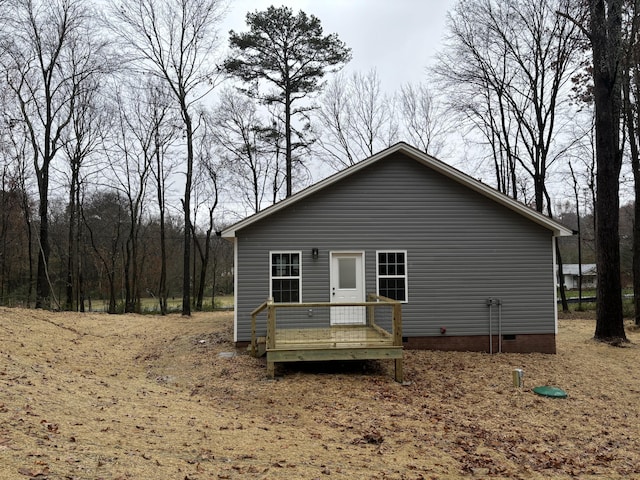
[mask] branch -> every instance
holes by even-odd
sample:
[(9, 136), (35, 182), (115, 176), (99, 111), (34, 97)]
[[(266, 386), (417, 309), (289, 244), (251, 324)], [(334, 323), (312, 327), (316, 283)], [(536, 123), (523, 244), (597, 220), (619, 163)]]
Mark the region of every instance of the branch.
[(589, 40), (590, 41), (592, 41), (592, 33), (585, 28), (582, 23), (581, 23), (576, 19), (567, 13), (556, 10), (556, 14), (568, 20), (578, 27)]

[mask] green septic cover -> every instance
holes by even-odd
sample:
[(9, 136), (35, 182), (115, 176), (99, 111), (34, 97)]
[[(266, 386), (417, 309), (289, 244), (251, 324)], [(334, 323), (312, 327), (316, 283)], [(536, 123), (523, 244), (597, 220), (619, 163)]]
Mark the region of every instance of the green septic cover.
[(539, 386), (534, 388), (533, 387), (533, 392), (539, 395), (556, 398), (567, 398), (567, 393), (563, 390), (557, 387), (549, 386)]

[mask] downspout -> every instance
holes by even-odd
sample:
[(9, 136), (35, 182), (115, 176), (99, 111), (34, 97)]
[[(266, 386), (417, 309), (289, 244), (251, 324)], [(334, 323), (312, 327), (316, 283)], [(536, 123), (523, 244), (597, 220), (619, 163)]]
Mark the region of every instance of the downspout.
[(493, 354), (492, 333), (492, 312), (493, 298), (488, 298), (486, 304), (488, 305), (489, 309), (489, 348), (490, 352), (488, 353)]
[(499, 353), (502, 353), (502, 324), (501, 311), (502, 303), (501, 299), (496, 299), (498, 303), (498, 325), (499, 333), (498, 331), (499, 336), (498, 341), (499, 339)]
[(493, 334), (493, 305), (497, 305), (498, 309), (498, 353), (502, 353), (502, 319), (501, 310), (502, 302), (500, 298), (491, 297), (486, 300), (486, 304), (489, 308), (489, 353), (493, 355), (493, 342), (492, 338)]
[(556, 249), (556, 243), (558, 240), (558, 238), (552, 235), (551, 239), (552, 241), (552, 268), (551, 268), (553, 279), (553, 295), (554, 317), (554, 335), (557, 336), (558, 334), (558, 289), (556, 286), (560, 281), (558, 275), (556, 271), (557, 262)]
[(234, 343), (238, 343), (238, 291), (239, 293), (238, 284), (238, 248), (239, 250), (238, 240), (239, 240), (237, 236), (234, 231), (234, 236), (232, 240), (234, 249), (233, 277), (234, 287), (234, 318), (233, 331)]

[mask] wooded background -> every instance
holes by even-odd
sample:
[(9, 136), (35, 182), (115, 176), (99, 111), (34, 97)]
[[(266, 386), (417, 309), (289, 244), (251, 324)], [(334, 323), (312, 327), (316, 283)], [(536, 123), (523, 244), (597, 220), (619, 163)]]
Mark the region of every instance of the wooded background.
[[(394, 91), (383, 90), (376, 69), (348, 74), (340, 70), (352, 57), (339, 32), (325, 33), (315, 15), (283, 6), (247, 13), (245, 32), (219, 32), (227, 4), (221, 0), (133, 0), (128, 2), (71, 0), (0, 0), (0, 95), (4, 107), (0, 113), (0, 304), (76, 310), (105, 305), (108, 311), (140, 311), (143, 298), (155, 298), (162, 313), (168, 312), (168, 298), (179, 297), (183, 314), (215, 304), (215, 295), (233, 291), (232, 248), (214, 233), (248, 214), (255, 213), (326, 175), (349, 166), (401, 140), (451, 164), (521, 202), (580, 231), (580, 237), (563, 239), (557, 252), (559, 263), (595, 263), (627, 283), (640, 278), (638, 219), (636, 196), (640, 193), (639, 130), (640, 60), (637, 53), (638, 1), (460, 0), (449, 13), (446, 36), (435, 64), (418, 84), (400, 83)], [(610, 145), (597, 151), (605, 132), (594, 107), (608, 93)], [(602, 251), (619, 251), (620, 258), (598, 259), (596, 243)], [(596, 242), (596, 232), (606, 232), (610, 232)]]

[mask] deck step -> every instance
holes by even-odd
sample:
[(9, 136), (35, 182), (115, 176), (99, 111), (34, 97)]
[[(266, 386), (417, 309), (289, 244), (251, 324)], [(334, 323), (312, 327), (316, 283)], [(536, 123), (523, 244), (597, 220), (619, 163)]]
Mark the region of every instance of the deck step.
[[(266, 355), (266, 337), (257, 337), (256, 342), (256, 358), (259, 358)], [(248, 352), (251, 354), (251, 345), (250, 343), (247, 347)]]

